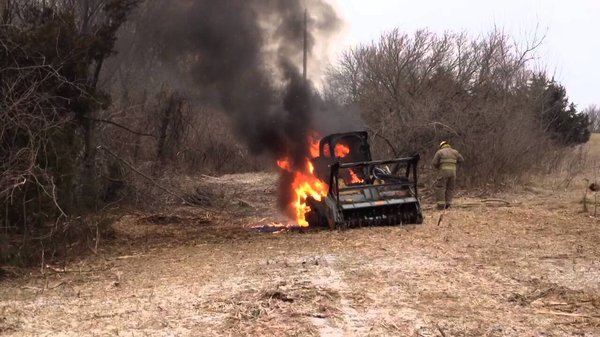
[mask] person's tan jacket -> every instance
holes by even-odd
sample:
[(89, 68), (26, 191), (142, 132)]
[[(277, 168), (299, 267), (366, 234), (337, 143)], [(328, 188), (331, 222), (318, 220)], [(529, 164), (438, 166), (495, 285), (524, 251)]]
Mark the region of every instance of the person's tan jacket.
[(457, 165), (464, 162), (464, 158), (458, 151), (454, 149), (449, 146), (445, 146), (436, 152), (432, 162), (433, 167), (437, 169), (446, 173), (451, 173), (456, 174)]

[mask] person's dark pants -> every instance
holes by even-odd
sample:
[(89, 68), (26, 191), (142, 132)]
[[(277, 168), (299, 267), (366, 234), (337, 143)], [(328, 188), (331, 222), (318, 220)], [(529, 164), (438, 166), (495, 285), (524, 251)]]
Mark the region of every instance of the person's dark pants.
[(444, 209), (448, 208), (452, 205), (454, 194), (456, 178), (456, 172), (448, 170), (440, 170), (438, 177), (435, 182), (436, 198), (437, 205), (438, 209)]

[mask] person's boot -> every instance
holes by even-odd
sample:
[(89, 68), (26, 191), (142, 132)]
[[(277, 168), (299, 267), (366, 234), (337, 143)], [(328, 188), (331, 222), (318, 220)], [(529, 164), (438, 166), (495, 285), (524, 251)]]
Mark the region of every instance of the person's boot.
[(445, 207), (445, 209), (447, 209), (451, 208), (451, 204), (446, 204)]
[(437, 204), (437, 210), (443, 210), (447, 208), (446, 205), (442, 204)]

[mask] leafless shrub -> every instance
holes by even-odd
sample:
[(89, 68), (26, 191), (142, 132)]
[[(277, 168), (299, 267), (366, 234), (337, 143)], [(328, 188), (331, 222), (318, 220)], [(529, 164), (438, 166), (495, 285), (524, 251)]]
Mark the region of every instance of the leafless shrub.
[(522, 46), (516, 45), (508, 36), (496, 30), (486, 36), (473, 40), (462, 34), (449, 34), (438, 35), (423, 30), (410, 35), (394, 30), (383, 35), (378, 42), (353, 49), (345, 53), (339, 64), (330, 71), (330, 92), (342, 104), (359, 106), (366, 122), (373, 134), (376, 154), (390, 157), (393, 147), (400, 153), (421, 152), (428, 159), (441, 140), (450, 140), (466, 157), (464, 183), (471, 185), (502, 184), (516, 180), (524, 174), (537, 170), (550, 168), (547, 159), (560, 157), (553, 154), (558, 150), (544, 133), (540, 125), (534, 104), (537, 93), (532, 91), (529, 85), (534, 73), (530, 64), (540, 40)]
[(136, 165), (144, 165), (150, 163), (163, 162), (162, 169), (183, 171), (187, 173), (230, 173), (255, 170), (265, 167), (265, 163), (259, 158), (255, 158), (249, 154), (248, 150), (235, 139), (230, 122), (225, 114), (215, 109), (204, 106), (190, 100), (179, 93), (160, 92), (147, 103), (142, 103), (107, 113), (106, 119), (111, 123), (103, 123), (100, 130), (102, 142)]
[(590, 125), (591, 132), (596, 133), (600, 133), (600, 107), (599, 107), (595, 105), (592, 105), (588, 107), (582, 112), (589, 116), (591, 127)]
[[(132, 92), (128, 94), (127, 101), (117, 103), (109, 110), (105, 111), (98, 128), (100, 142), (122, 160), (126, 161), (140, 172), (153, 177), (158, 183), (181, 193), (179, 183), (171, 180), (182, 175), (219, 174), (254, 171), (270, 167), (271, 161), (267, 159), (254, 157), (234, 137), (230, 123), (225, 114), (218, 110), (204, 106), (178, 92), (167, 90), (163, 89), (153, 96), (139, 96)], [(103, 200), (112, 204), (118, 202), (130, 203), (136, 207), (145, 207), (149, 205), (167, 205), (178, 201), (166, 196), (150, 181), (119, 161), (114, 162), (112, 154), (101, 158), (110, 163), (107, 176), (102, 177), (102, 186), (107, 186), (103, 195)], [(128, 105), (120, 107), (121, 103)]]
[(56, 65), (45, 64), (29, 65), (20, 65), (9, 61), (9, 55), (16, 61), (25, 51), (18, 41), (13, 39), (4, 31), (2, 35), (0, 48), (0, 104), (0, 199), (4, 208), (2, 212), (2, 230), (7, 233), (19, 228), (33, 226), (45, 220), (40, 215), (45, 212), (52, 214), (57, 211), (60, 216), (67, 216), (61, 207), (60, 197), (65, 197), (65, 191), (58, 191), (56, 177), (44, 168), (60, 159), (60, 154), (67, 149), (64, 140), (73, 135), (71, 115), (63, 110), (60, 105), (54, 102), (64, 99), (50, 94), (44, 88), (48, 86), (78, 86), (59, 74)]
[(96, 171), (95, 112), (107, 105), (107, 97), (97, 86), (104, 59), (112, 52), (114, 34), (135, 4), (134, 0), (105, 1), (93, 0), (82, 2), (67, 0), (47, 2), (25, 0), (2, 2), (0, 25), (0, 204), (0, 229), (10, 242), (16, 239), (18, 250), (0, 258), (0, 262), (13, 258), (19, 262), (28, 262), (24, 256), (33, 251), (32, 246), (58, 243), (80, 229), (69, 225), (79, 221), (71, 218), (85, 208), (93, 208), (95, 203), (86, 204), (82, 201), (95, 196), (98, 191), (95, 182)]

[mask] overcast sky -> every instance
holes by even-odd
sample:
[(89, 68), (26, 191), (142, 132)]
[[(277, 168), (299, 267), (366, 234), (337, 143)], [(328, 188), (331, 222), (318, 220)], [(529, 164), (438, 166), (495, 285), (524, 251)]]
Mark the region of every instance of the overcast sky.
[(368, 42), (376, 38), (384, 31), (397, 27), (406, 32), (412, 32), (421, 28), (427, 28), (434, 32), (442, 32), (446, 31), (463, 32), (476, 36), (490, 31), (496, 26), (505, 30), (520, 41), (528, 40), (538, 31), (538, 36), (545, 36), (544, 44), (538, 52), (540, 61), (566, 88), (571, 100), (581, 109), (591, 104), (600, 105), (600, 0), (414, 0), (333, 0), (347, 23), (345, 38), (345, 46)]

